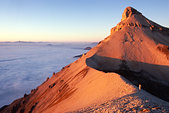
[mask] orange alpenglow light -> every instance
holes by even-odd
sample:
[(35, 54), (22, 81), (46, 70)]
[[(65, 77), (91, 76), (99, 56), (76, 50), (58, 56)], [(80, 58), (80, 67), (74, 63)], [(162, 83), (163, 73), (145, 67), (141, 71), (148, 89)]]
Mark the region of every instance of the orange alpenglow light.
[(111, 34), (88, 52), (76, 61), (64, 67), (60, 72), (56, 73), (35, 89), (31, 91), (31, 93), (15, 101), (8, 106), (0, 109), (2, 113), (18, 112), (46, 113), (80, 112), (115, 112), (119, 111), (123, 112), (150, 111), (154, 112), (156, 109), (158, 112), (169, 111), (169, 90), (169, 46), (169, 29), (161, 26), (148, 19), (135, 9), (131, 7), (126, 7), (122, 16), (121, 22), (111, 29)]

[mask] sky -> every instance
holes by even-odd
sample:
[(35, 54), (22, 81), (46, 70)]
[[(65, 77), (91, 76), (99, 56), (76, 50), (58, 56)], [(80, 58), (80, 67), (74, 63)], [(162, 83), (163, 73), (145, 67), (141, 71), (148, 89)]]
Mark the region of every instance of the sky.
[(63, 41), (69, 42), (69, 41), (73, 42), (77, 42), (88, 41), (86, 42), (95, 41), (99, 41), (103, 39), (110, 34), (110, 29), (120, 22), (122, 14), (125, 8), (129, 6), (133, 7), (139, 11), (145, 16), (150, 19), (166, 27), (169, 27), (169, 0), (0, 0), (0, 41), (40, 41), (65, 42)]

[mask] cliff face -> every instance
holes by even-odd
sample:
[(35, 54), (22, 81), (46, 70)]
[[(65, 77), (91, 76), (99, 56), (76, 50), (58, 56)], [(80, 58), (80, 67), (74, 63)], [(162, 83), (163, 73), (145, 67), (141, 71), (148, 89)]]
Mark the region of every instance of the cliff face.
[[(22, 112), (28, 113), (35, 112), (33, 113), (66, 112), (73, 111), (82, 108), (87, 107), (94, 104), (100, 104), (108, 100), (115, 100), (128, 95), (139, 93), (137, 86), (141, 84), (142, 88), (154, 95), (155, 95), (164, 100), (169, 101), (169, 56), (169, 32), (168, 28), (163, 27), (151, 21), (145, 17), (138, 11), (131, 7), (127, 7), (124, 11), (121, 21), (117, 26), (111, 29), (111, 34), (88, 52), (76, 61), (69, 65), (65, 67), (59, 72), (55, 74), (49, 79), (48, 78), (45, 82), (35, 89), (31, 91), (30, 95), (24, 95), (24, 97), (16, 100), (8, 106), (1, 108), (1, 113), (8, 113), (13, 112), (24, 113)], [(169, 106), (168, 103), (156, 98), (156, 103), (163, 103), (167, 106)], [(148, 98), (152, 95), (148, 95), (147, 98)]]

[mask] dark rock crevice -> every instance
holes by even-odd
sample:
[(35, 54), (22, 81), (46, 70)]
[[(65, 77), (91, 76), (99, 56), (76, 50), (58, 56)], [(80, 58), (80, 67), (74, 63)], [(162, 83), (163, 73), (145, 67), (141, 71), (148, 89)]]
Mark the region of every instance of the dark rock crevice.
[(33, 113), (32, 112), (35, 108), (38, 103), (38, 102), (34, 104), (31, 108), (29, 112), (29, 113)]
[(160, 45), (162, 46), (158, 46), (157, 49), (161, 52), (165, 54), (168, 60), (169, 60), (169, 47), (165, 45)]

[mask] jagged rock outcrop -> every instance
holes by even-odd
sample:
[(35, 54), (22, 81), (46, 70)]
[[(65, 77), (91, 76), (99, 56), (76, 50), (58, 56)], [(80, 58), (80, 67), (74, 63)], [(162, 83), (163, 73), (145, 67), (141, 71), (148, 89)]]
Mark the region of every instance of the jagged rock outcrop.
[(127, 7), (124, 11), (122, 15), (122, 17), (121, 22), (116, 25), (116, 26), (111, 29), (111, 34), (122, 29), (123, 28), (125, 28), (125, 26), (132, 27), (137, 27), (143, 29), (148, 29), (152, 31), (156, 31), (162, 33), (160, 34), (168, 35), (169, 37), (169, 29), (160, 25), (157, 24), (143, 16), (142, 14), (135, 9), (131, 7)]
[(123, 12), (121, 21), (122, 21), (130, 17), (134, 14), (139, 15), (143, 15), (135, 9), (131, 7), (126, 7), (128, 8), (125, 8), (124, 12)]
[[(115, 27), (111, 29), (111, 34), (88, 52), (82, 56), (76, 61), (71, 64), (66, 66), (59, 72), (53, 75), (50, 79), (48, 79), (41, 85), (35, 89), (31, 91), (30, 95), (25, 95), (24, 97), (14, 101), (13, 103), (0, 109), (0, 112), (5, 113), (10, 113), (14, 112), (21, 113), (50, 113), (48, 112), (57, 113), (75, 111), (79, 109), (79, 111), (89, 111), (90, 106), (92, 106), (91, 113), (99, 109), (94, 105), (101, 105), (104, 109), (108, 109), (106, 105), (113, 105), (114, 102), (119, 105), (120, 111), (123, 107), (128, 112), (132, 112), (133, 107), (127, 109), (125, 105), (130, 103), (125, 103), (127, 99), (129, 101), (133, 101), (132, 105), (136, 106), (138, 111), (140, 106), (146, 105), (155, 107), (167, 112), (169, 105), (168, 100), (169, 102), (169, 62), (168, 58), (169, 52), (169, 32), (168, 28), (163, 27), (146, 18), (139, 12), (135, 9), (131, 7), (127, 7), (124, 11), (121, 22)], [(140, 84), (142, 88), (152, 94), (143, 91), (139, 91), (137, 86)], [(110, 112), (117, 112), (118, 107), (113, 111)], [(105, 102), (112, 102), (108, 104), (105, 104)], [(157, 96), (156, 98), (150, 94)], [(115, 100), (121, 101), (120, 103)]]

